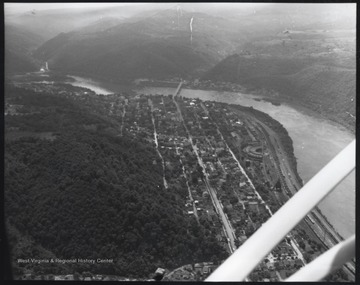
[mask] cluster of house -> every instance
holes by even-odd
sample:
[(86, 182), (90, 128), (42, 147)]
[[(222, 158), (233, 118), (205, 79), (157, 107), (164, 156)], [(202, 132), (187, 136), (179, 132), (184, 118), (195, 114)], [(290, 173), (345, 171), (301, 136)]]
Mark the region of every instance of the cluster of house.
[(118, 279), (123, 277), (109, 276), (99, 275), (83, 276), (81, 275), (75, 276), (75, 274), (61, 275), (52, 275), (54, 274), (43, 275), (25, 274), (20, 277), (20, 280), (43, 280), (64, 281), (72, 281), (76, 280), (87, 281), (99, 281), (104, 280), (102, 281), (111, 280), (125, 280), (125, 278), (123, 279)]
[(214, 265), (213, 262), (201, 262), (203, 263), (188, 264), (180, 267), (174, 270), (168, 274), (164, 276), (164, 281), (196, 281), (203, 280), (207, 277), (216, 269), (217, 265)]
[[(186, 125), (192, 134), (199, 134), (194, 136), (193, 140), (203, 161), (211, 182), (215, 183), (216, 191), (220, 191), (221, 186), (226, 180), (226, 173), (238, 178), (232, 181), (230, 187), (236, 189), (240, 203), (235, 206), (224, 198), (221, 203), (230, 215), (231, 224), (235, 225), (242, 221), (242, 228), (236, 232), (241, 244), (246, 240), (248, 235), (261, 226), (260, 222), (252, 221), (249, 217), (249, 213), (267, 214), (267, 211), (264, 204), (260, 201), (239, 169), (237, 163), (226, 149), (226, 145), (222, 139), (217, 133), (216, 128), (211, 122), (208, 116), (201, 112), (198, 100), (192, 99), (183, 99), (181, 103), (185, 113), (196, 111), (198, 117), (184, 116)], [(178, 124), (179, 118), (176, 108), (172, 105), (171, 98), (165, 97), (155, 97), (151, 98), (157, 125), (157, 137), (159, 144), (159, 149), (165, 154), (166, 150), (175, 152), (176, 146), (183, 154), (187, 153), (187, 157), (193, 155), (190, 151), (192, 147), (186, 135), (182, 136), (174, 136), (174, 126)], [(192, 199), (188, 198), (185, 204), (185, 209), (189, 215), (195, 215), (195, 209), (199, 216), (205, 217), (213, 226), (220, 229), (216, 235), (218, 241), (226, 244), (226, 236), (221, 229), (221, 225), (206, 188), (199, 178), (197, 185), (191, 185)], [(244, 153), (244, 157), (250, 153), (249, 159), (255, 160), (250, 154), (258, 155), (260, 146), (256, 138), (257, 131), (226, 109), (223, 113), (229, 119), (232, 138), (249, 143), (249, 153)], [(144, 125), (142, 113), (149, 108), (149, 104), (143, 99), (130, 102), (128, 111), (130, 115), (128, 122), (132, 124), (129, 129), (138, 132)], [(193, 271), (200, 272), (200, 267), (196, 266), (197, 270), (185, 270), (186, 266), (173, 273), (174, 280), (196, 280)], [(145, 128), (148, 136), (153, 139), (151, 131), (152, 126), (149, 122)], [(203, 275), (210, 271), (211, 267), (201, 266)], [(206, 138), (202, 136), (199, 123), (206, 134)], [(167, 161), (164, 165), (169, 166), (171, 162)], [(212, 103), (205, 102), (208, 108)], [(282, 262), (293, 261), (286, 259)], [(268, 266), (277, 261), (273, 260)], [(248, 164), (249, 169), (253, 164)]]
[(110, 275), (92, 274), (88, 272), (81, 274), (75, 273), (77, 274), (57, 275), (52, 274), (42, 275), (37, 275), (28, 273), (18, 277), (19, 280), (30, 280), (61, 281), (147, 281), (162, 280), (167, 271), (162, 268), (158, 268), (153, 275), (153, 278), (149, 279), (141, 279), (122, 277), (123, 276)]

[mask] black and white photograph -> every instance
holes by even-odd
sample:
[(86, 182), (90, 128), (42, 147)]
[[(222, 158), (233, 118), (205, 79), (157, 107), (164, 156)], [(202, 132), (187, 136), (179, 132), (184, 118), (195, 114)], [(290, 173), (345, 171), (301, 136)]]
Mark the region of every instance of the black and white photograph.
[(78, 281), (245, 282), (355, 282), (356, 257), (355, 252), (356, 197), (355, 188), (356, 72), (356, 2), (283, 3), (269, 2), (98, 2), (21, 2), (3, 3), (4, 13), (4, 231), (1, 240), (6, 249), (3, 258), (6, 280)]

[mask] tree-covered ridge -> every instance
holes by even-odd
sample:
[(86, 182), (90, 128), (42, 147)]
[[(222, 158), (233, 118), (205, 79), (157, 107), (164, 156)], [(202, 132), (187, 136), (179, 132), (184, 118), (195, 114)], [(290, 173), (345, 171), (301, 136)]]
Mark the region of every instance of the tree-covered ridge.
[[(183, 189), (165, 189), (162, 184), (162, 168), (155, 150), (151, 144), (145, 144), (137, 140), (110, 134), (106, 127), (112, 127), (111, 119), (107, 119), (96, 111), (100, 106), (82, 107), (76, 100), (62, 98), (49, 94), (44, 94), (49, 102), (48, 106), (38, 106), (31, 111), (40, 113), (7, 117), (6, 128), (20, 126), (25, 131), (38, 131), (34, 127), (39, 123), (39, 130), (46, 123), (48, 130), (57, 132), (56, 139), (48, 140), (35, 137), (25, 137), (15, 140), (6, 140), (5, 147), (5, 214), (10, 225), (16, 228), (22, 236), (27, 234), (35, 243), (50, 251), (58, 258), (99, 258), (114, 259), (113, 263), (103, 265), (69, 264), (73, 272), (89, 271), (96, 273), (143, 277), (153, 273), (157, 267), (174, 268), (187, 263), (211, 260), (217, 261), (226, 257), (226, 253), (218, 244), (215, 237), (206, 235), (205, 227), (197, 225), (195, 220), (187, 215), (183, 208), (187, 191)], [(34, 96), (31, 101), (36, 102), (37, 93), (23, 92), (28, 94), (17, 99), (16, 104), (30, 106), (24, 102), (27, 96)], [(53, 267), (44, 264), (36, 268), (37, 272), (53, 273)], [(19, 273), (24, 272), (20, 267), (25, 267), (31, 271), (35, 268), (29, 264), (19, 264), (15, 264)], [(92, 119), (96, 127), (92, 130), (83, 127)], [(49, 110), (50, 105), (56, 106), (56, 110)], [(13, 256), (13, 258), (29, 258), (26, 256)], [(69, 122), (69, 127), (58, 123)], [(35, 256), (39, 258), (49, 258), (52, 256)], [(40, 117), (38, 121), (34, 120), (35, 115)], [(80, 116), (83, 120), (73, 119)]]
[(71, 97), (71, 90), (77, 90), (78, 88), (63, 84), (56, 84), (58, 93), (51, 92), (37, 91), (16, 87), (12, 85), (6, 84), (5, 87), (6, 100), (5, 109), (16, 110), (8, 114), (5, 119), (6, 126), (5, 131), (15, 127), (21, 131), (45, 132), (50, 131), (56, 132), (62, 130), (67, 130), (87, 126), (96, 126), (96, 129), (103, 129), (116, 126), (116, 122), (112, 121), (101, 112), (101, 108), (104, 103), (99, 100), (92, 100), (90, 106), (84, 102), (79, 101), (79, 99)]

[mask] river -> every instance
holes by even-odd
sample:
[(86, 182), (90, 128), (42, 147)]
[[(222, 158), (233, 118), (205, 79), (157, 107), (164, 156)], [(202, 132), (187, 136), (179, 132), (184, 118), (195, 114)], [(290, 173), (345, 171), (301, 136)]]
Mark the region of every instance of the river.
[[(330, 121), (323, 119), (304, 109), (286, 104), (275, 106), (269, 102), (253, 100), (261, 97), (253, 95), (232, 92), (201, 90), (182, 89), (179, 95), (188, 98), (198, 98), (204, 100), (208, 100), (253, 107), (268, 114), (279, 122), (284, 125), (293, 141), (295, 154), (297, 161), (299, 174), (305, 183), (333, 158), (339, 152), (356, 137), (343, 127)], [(352, 172), (337, 188), (319, 204), (319, 208), (342, 236), (346, 238), (355, 233), (355, 172)], [(108, 94), (112, 92), (118, 92), (122, 89), (114, 84), (109, 85), (89, 79), (85, 79), (77, 76), (72, 76), (76, 81), (69, 84), (88, 88), (99, 94)], [(138, 90), (138, 94), (162, 94), (166, 95), (175, 93), (176, 88), (160, 87), (146, 87)]]

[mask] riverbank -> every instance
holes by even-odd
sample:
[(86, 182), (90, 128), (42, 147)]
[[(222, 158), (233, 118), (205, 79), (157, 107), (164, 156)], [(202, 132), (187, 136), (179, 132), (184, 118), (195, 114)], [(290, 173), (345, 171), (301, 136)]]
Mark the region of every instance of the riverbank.
[[(354, 139), (354, 135), (350, 135), (347, 129), (334, 122), (328, 120), (317, 113), (293, 102), (284, 102), (279, 106), (275, 106), (270, 103), (262, 101), (255, 101), (254, 98), (260, 98), (265, 97), (253, 92), (246, 94), (244, 88), (232, 84), (228, 89), (233, 86), (235, 90), (223, 91), (210, 90), (196, 89), (184, 89), (190, 84), (185, 82), (182, 90), (180, 96), (191, 98), (198, 98), (209, 101), (210, 100), (232, 104), (239, 104), (245, 106), (252, 106), (256, 109), (266, 113), (281, 123), (288, 132), (293, 141), (296, 160), (299, 174), (305, 183), (314, 175), (342, 149)], [(355, 200), (354, 196), (355, 190), (355, 174), (353, 173), (346, 179), (327, 197), (319, 205), (323, 213), (344, 238), (348, 237), (355, 232)], [(173, 94), (175, 88), (166, 87), (164, 88), (134, 86), (134, 92), (138, 94)], [(277, 98), (276, 93), (272, 97)], [(88, 88), (92, 88), (91, 83)]]
[[(208, 112), (207, 108), (210, 108), (214, 103), (200, 103), (199, 100), (192, 100), (183, 98), (179, 98), (181, 102), (176, 102), (183, 105), (182, 112), (184, 112), (184, 117), (188, 124), (187, 125), (191, 134), (196, 136), (201, 133), (202, 128), (201, 125), (208, 126), (208, 131), (213, 132), (217, 129), (219, 133), (221, 129), (224, 134), (225, 137), (226, 135), (231, 142), (231, 134), (226, 130), (230, 130), (229, 131), (238, 126), (237, 122), (240, 122), (234, 118), (231, 123), (227, 118), (234, 116), (236, 114), (232, 114), (230, 109), (234, 109), (225, 104), (219, 104), (212, 109), (213, 114), (210, 118), (214, 118), (217, 123), (216, 124), (220, 123), (220, 129), (213, 127), (215, 126), (210, 127), (209, 125), (209, 117), (207, 116)], [(154, 126), (154, 122), (149, 123), (149, 105), (146, 96), (137, 96), (130, 98), (136, 101), (129, 105), (133, 106), (128, 110), (127, 114), (131, 114), (128, 122), (133, 122), (136, 126), (139, 122), (140, 126), (148, 128), (150, 137), (152, 143), (153, 138), (152, 133)], [(169, 117), (169, 111), (173, 110), (174, 113), (170, 117), (176, 118), (176, 109), (174, 104), (169, 104), (170, 96), (166, 96), (161, 100), (157, 100), (157, 108), (164, 110), (163, 116), (158, 117), (164, 121), (164, 123), (159, 123), (159, 133), (168, 133), (170, 130), (170, 135), (174, 134), (174, 130), (170, 127), (166, 126), (165, 122), (170, 122)], [(120, 111), (122, 112), (124, 104), (119, 104), (114, 106), (113, 102), (117, 99), (118, 95), (112, 96), (91, 96), (100, 102), (101, 101), (106, 101), (111, 104), (105, 104), (106, 108), (104, 110), (106, 114), (112, 115), (116, 114), (121, 115)], [(206, 140), (196, 140), (196, 145), (191, 145), (195, 153), (203, 151), (202, 152), (209, 155), (210, 153), (206, 148)], [(223, 187), (224, 194), (222, 199), (224, 200), (220, 207), (229, 206), (229, 197), (231, 197), (226, 191), (230, 188), (227, 184), (226, 187)], [(258, 166), (252, 165), (249, 170), (252, 174), (252, 179), (263, 179), (263, 177), (254, 174), (260, 173)], [(253, 131), (248, 133), (248, 139), (254, 140), (254, 133), (252, 136), (250, 133), (257, 132), (258, 129), (254, 124), (253, 129), (250, 124), (246, 125)], [(225, 216), (226, 222), (229, 219), (235, 219), (235, 215), (236, 215), (240, 212), (236, 209), (230, 213), (234, 213), (234, 216)], [(239, 118), (241, 122), (249, 122), (247, 113), (246, 115)], [(198, 115), (191, 119), (192, 118), (191, 114), (194, 112), (189, 112), (186, 110), (193, 108)], [(258, 111), (254, 111), (254, 108), (250, 107), (251, 108), (247, 108), (250, 114), (254, 112), (254, 113), (258, 113)], [(281, 157), (287, 158), (286, 152), (281, 151), (282, 155), (279, 156), (281, 161), (282, 161)], [(238, 180), (242, 175), (235, 171), (234, 175)], [(228, 159), (221, 157), (223, 163), (228, 163)], [(234, 185), (233, 189), (238, 189), (239, 181)], [(260, 134), (260, 136), (256, 136), (258, 141), (263, 140), (263, 138)], [(277, 149), (279, 144), (277, 143), (272, 143)], [(286, 175), (289, 172), (287, 171), (280, 170)], [(135, 122), (138, 118), (142, 118), (142, 121)], [(243, 130), (244, 135), (239, 136), (246, 136), (246, 129)], [(137, 126), (136, 128), (130, 128), (133, 130), (140, 130)], [(219, 177), (214, 177), (215, 181), (219, 181)], [(263, 196), (266, 200), (266, 193), (261, 193)], [(269, 121), (266, 119), (268, 115), (264, 113), (266, 115), (264, 119), (265, 121)], [(247, 232), (247, 236), (251, 236), (251, 232)], [(233, 169), (229, 164), (227, 169)], [(205, 114), (201, 109), (201, 105), (204, 109)], [(272, 105), (267, 103), (262, 103), (265, 105)], [(230, 152), (233, 158), (234, 158), (234, 154)], [(217, 166), (221, 172), (220, 165)], [(202, 170), (205, 171), (205, 164)], [(88, 96), (83, 98), (90, 98), (89, 94)], [(165, 141), (166, 145), (170, 141)], [(212, 171), (210, 167), (207, 171)], [(179, 177), (176, 174), (175, 179)], [(271, 204), (275, 204), (273, 203), (268, 205), (275, 207)], [(258, 191), (261, 192), (260, 186)], [(203, 105), (207, 105), (206, 109)], [(292, 174), (292, 178), (296, 177)], [(256, 209), (252, 209), (255, 213)], [(172, 153), (175, 150), (172, 148)], [(246, 197), (245, 193), (241, 193), (245, 196)], [(203, 165), (201, 162), (200, 164), (202, 167)], [(223, 120), (220, 119), (224, 116)], [(247, 176), (242, 172), (245, 177)], [(259, 181), (259, 185), (262, 183)], [(203, 195), (199, 196), (203, 198)], [(266, 202), (272, 202), (271, 200)], [(258, 227), (261, 224), (257, 224)], [(164, 102), (166, 100), (169, 102)], [(224, 149), (229, 149), (228, 147)], [(201, 158), (197, 157), (199, 160)], [(207, 185), (211, 183), (210, 181)], [(249, 207), (250, 209), (254, 207)], [(225, 208), (228, 210), (230, 208)], [(221, 139), (224, 141), (224, 138)], [(154, 98), (154, 102), (156, 101)], [(165, 150), (165, 154), (167, 153)], [(200, 194), (204, 193), (200, 192)], [(74, 97), (77, 98), (77, 96)], [(124, 100), (124, 98), (121, 99)], [(239, 161), (236, 162), (239, 163)], [(250, 222), (253, 223), (253, 221)]]
[(280, 94), (278, 100), (283, 103), (289, 105), (306, 114), (310, 116), (315, 117), (321, 120), (329, 121), (333, 124), (337, 126), (345, 129), (350, 132), (354, 135), (356, 134), (355, 129), (355, 124), (349, 124), (346, 122), (335, 116), (330, 116), (327, 114), (322, 112), (318, 108), (314, 108), (311, 104), (307, 104), (304, 102), (299, 101), (289, 96), (281, 95)]
[(343, 120), (337, 116), (332, 115), (322, 111), (321, 107), (317, 106), (308, 102), (300, 101), (293, 97), (271, 90), (267, 90), (263, 88), (250, 88), (236, 83), (226, 82), (212, 82), (209, 80), (205, 81), (195, 82), (187, 82), (184, 87), (196, 90), (200, 90), (209, 91), (213, 90), (221, 92), (225, 91), (230, 92), (237, 92), (257, 96), (261, 100), (270, 100), (269, 103), (282, 104), (286, 104), (310, 116), (318, 118), (322, 120), (330, 121), (334, 124), (343, 128), (355, 135), (355, 121), (351, 124)]
[[(279, 172), (284, 176), (284, 184), (287, 184), (287, 189), (293, 189), (292, 194), (295, 194), (294, 190), (299, 191), (303, 185), (302, 180), (297, 170), (297, 165), (293, 149), (293, 143), (286, 129), (277, 121), (265, 113), (255, 110), (251, 113), (262, 123), (266, 122), (266, 124), (273, 132), (273, 134), (279, 142), (275, 142), (276, 145), (272, 145), (274, 154), (278, 157), (277, 162), (279, 164)], [(314, 214), (319, 225), (323, 230), (324, 234), (331, 238), (331, 242), (325, 242), (328, 248), (329, 248), (340, 242), (344, 239), (328, 220), (318, 207), (316, 207), (311, 214)], [(268, 130), (263, 133), (267, 136), (267, 140), (271, 141), (271, 134)], [(288, 162), (289, 166), (285, 165), (284, 168), (280, 167), (280, 165), (286, 162)], [(282, 169), (288, 169), (288, 170), (282, 172)], [(311, 226), (311, 224), (307, 220), (306, 222)], [(279, 152), (279, 147), (283, 150)], [(241, 108), (241, 105), (236, 107)], [(287, 145), (284, 150), (284, 145)]]
[[(322, 212), (317, 205), (307, 216), (304, 221), (314, 234), (315, 234), (317, 242), (320, 242), (327, 249), (331, 248), (340, 242), (345, 240), (328, 220), (326, 216)], [(302, 187), (302, 183), (299, 183), (299, 176), (296, 169), (292, 164), (293, 171), (291, 175), (287, 171), (283, 172), (283, 168), (279, 166), (279, 170), (282, 174), (285, 179), (281, 179), (282, 186), (285, 186), (285, 191), (289, 195), (290, 200), (292, 195), (288, 192), (286, 190), (295, 187), (294, 191), (298, 191)], [(282, 153), (278, 151), (278, 147), (273, 146), (273, 155), (277, 156), (279, 165), (285, 161), (289, 160), (291, 165), (292, 158), (293, 154), (289, 152)], [(355, 273), (355, 262), (349, 262), (345, 267), (350, 277), (354, 279)], [(281, 141), (284, 134), (279, 134), (276, 130), (275, 134)], [(258, 119), (264, 122), (262, 113), (257, 110), (257, 115), (262, 114)], [(272, 135), (271, 136), (270, 132), (265, 132), (268, 141)], [(278, 124), (280, 123), (275, 120), (269, 117)], [(291, 191), (294, 195), (296, 192)], [(266, 120), (267, 123), (270, 120)], [(307, 231), (306, 228), (302, 227), (303, 228)], [(289, 136), (290, 142), (291, 140)], [(282, 143), (280, 140), (280, 144)]]
[[(261, 101), (256, 101), (253, 99), (261, 97), (256, 95), (230, 91), (221, 91), (194, 89), (189, 89), (183, 88), (179, 96), (190, 98), (198, 98), (207, 101), (214, 101), (251, 107), (266, 113), (278, 121), (285, 127), (294, 143), (295, 157), (297, 158), (298, 172), (304, 182), (308, 181), (319, 171), (339, 152), (354, 139), (354, 136), (348, 132), (345, 128), (333, 122), (322, 118), (310, 111), (302, 108), (294, 108), (292, 104), (283, 104), (280, 106), (275, 106), (270, 103)], [(345, 238), (351, 236), (355, 231), (355, 202), (353, 189), (355, 189), (355, 174), (353, 173), (341, 183), (337, 186), (335, 190), (320, 203), (319, 207), (333, 225)], [(160, 88), (148, 88), (140, 91), (139, 93), (151, 94), (168, 92), (168, 88), (164, 90)]]

